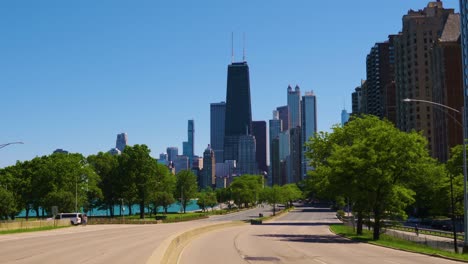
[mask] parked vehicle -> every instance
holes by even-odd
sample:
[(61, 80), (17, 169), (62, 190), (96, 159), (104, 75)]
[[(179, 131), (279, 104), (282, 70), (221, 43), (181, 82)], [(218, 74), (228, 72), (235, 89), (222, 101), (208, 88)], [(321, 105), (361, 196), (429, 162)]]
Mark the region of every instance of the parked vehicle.
[(55, 219), (70, 219), (70, 221), (72, 225), (78, 225), (82, 223), (82, 214), (80, 213), (61, 213), (57, 215), (56, 214)]

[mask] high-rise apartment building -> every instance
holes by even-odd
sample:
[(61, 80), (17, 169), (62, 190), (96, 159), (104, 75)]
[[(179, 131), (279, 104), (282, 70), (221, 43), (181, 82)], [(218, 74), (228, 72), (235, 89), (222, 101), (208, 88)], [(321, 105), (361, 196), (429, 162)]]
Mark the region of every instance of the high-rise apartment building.
[(356, 87), (354, 92), (352, 94), (352, 114), (354, 115), (358, 115), (361, 111), (361, 99), (362, 95), (361, 91), (361, 86), (357, 87)]
[(224, 160), (237, 160), (239, 168), (241, 166), (239, 158), (239, 141), (241, 136), (247, 135), (251, 135), (252, 129), (251, 99), (250, 94), (250, 87), (249, 68), (246, 61), (229, 64), (228, 69), (227, 84), (226, 103), (225, 126), (224, 155)]
[(285, 131), (289, 130), (289, 114), (288, 107), (287, 105), (285, 106), (277, 107), (277, 111), (278, 111), (279, 118), (282, 122), (282, 130), (280, 131)]
[(122, 133), (117, 135), (116, 144), (116, 148), (121, 151), (123, 151), (127, 145), (128, 143), (128, 138), (127, 133)]
[(430, 51), (433, 45), (441, 36), (446, 22), (450, 14), (454, 14), (454, 9), (444, 9), (441, 1), (436, 2), (431, 2), (422, 10), (415, 11), (411, 10), (403, 17), (403, 27), (401, 33), (394, 36), (395, 56), (395, 78), (396, 94), (397, 116), (397, 126), (404, 131), (409, 131), (413, 130), (422, 131), (423, 135), (428, 139), (430, 152), (435, 156), (433, 150), (435, 145), (433, 116), (435, 108), (430, 105), (419, 103), (403, 103), (402, 100), (408, 98), (433, 101), (433, 77), (431, 73), (431, 56)]
[(289, 115), (289, 126), (288, 124), (289, 129), (294, 128), (298, 126), (301, 126), (301, 108), (300, 110), (301, 104), (300, 102), (301, 98), (301, 94), (300, 89), (298, 85), (297, 84), (293, 92), (291, 85), (287, 87), (287, 103)]
[(224, 159), (223, 155), (225, 130), (225, 122), (226, 104), (224, 101), (219, 103), (214, 103), (210, 104), (210, 144), (215, 154), (216, 160), (223, 161)]
[[(463, 94), (462, 59), (460, 41), (460, 14), (450, 14), (446, 22), (441, 36), (434, 44), (431, 50), (432, 67), (431, 72), (433, 88), (433, 101), (453, 108), (461, 111), (463, 104)], [(434, 126), (433, 135), (434, 141), (433, 152), (433, 156), (442, 162), (446, 162), (449, 157), (449, 152), (452, 147), (463, 143), (463, 132), (461, 126), (462, 120), (461, 115), (446, 111), (439, 108), (433, 108), (433, 120)]]
[(188, 130), (187, 128), (188, 140), (185, 142), (183, 142), (183, 155), (187, 156), (189, 158), (189, 162), (190, 166), (192, 165), (194, 153), (194, 137), (195, 131), (194, 124), (194, 120), (188, 120)]
[(253, 133), (251, 134), (255, 137), (256, 147), (256, 160), (258, 167), (259, 172), (263, 173), (264, 172), (268, 172), (267, 159), (267, 131), (266, 122), (264, 121), (253, 121), (252, 124), (252, 129)]
[(216, 162), (214, 151), (211, 148), (209, 144), (203, 154), (203, 169), (201, 173), (201, 180), (199, 184), (200, 189), (211, 188), (215, 184)]
[(391, 121), (395, 122), (395, 106), (394, 77), (394, 54), (393, 37), (388, 41), (377, 43), (372, 47), (366, 59), (367, 90), (366, 91), (366, 114), (371, 114), (382, 118), (386, 117), (392, 119)]
[(312, 137), (314, 137), (317, 132), (317, 103), (315, 94), (311, 91), (312, 92), (306, 92), (304, 96), (302, 96), (302, 104), (301, 108), (302, 112), (302, 135), (300, 148), (302, 157), (301, 168), (301, 175), (300, 180), (305, 179), (308, 170), (309, 171), (313, 169), (308, 165), (308, 161), (306, 158), (305, 154), (307, 150), (305, 143)]

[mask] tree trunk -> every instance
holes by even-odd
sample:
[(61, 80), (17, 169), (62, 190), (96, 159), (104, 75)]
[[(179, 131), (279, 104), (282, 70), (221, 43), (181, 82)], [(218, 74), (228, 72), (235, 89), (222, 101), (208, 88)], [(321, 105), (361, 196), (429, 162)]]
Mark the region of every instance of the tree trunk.
[(26, 215), (25, 218), (27, 222), (29, 218), (29, 207), (30, 206), (26, 205)]
[(276, 213), (276, 204), (273, 204), (273, 215), (277, 214)]
[(129, 207), (129, 216), (132, 215), (132, 206), (130, 203), (128, 207)]
[(381, 220), (380, 210), (378, 208), (374, 208), (374, 217), (373, 234), (373, 239), (375, 240), (379, 240), (380, 236)]
[(139, 208), (140, 206), (140, 219), (144, 219), (145, 217), (145, 210), (144, 201), (140, 201)]
[(363, 233), (363, 216), (361, 211), (358, 211), (357, 214), (358, 219), (357, 220), (357, 226), (356, 231), (357, 229), (357, 235), (362, 235)]

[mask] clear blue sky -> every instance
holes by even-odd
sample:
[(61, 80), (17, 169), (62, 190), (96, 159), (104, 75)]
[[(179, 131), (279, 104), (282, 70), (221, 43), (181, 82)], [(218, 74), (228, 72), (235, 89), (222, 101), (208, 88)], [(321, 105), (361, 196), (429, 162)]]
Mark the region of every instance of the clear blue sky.
[[(328, 131), (332, 125), (340, 122), (340, 113), (344, 104), (349, 111), (351, 107), (351, 93), (365, 76), (365, 57), (375, 42), (386, 41), (387, 35), (401, 31), (401, 18), (410, 9), (420, 9), (427, 5), (427, 0), (281, 1), (222, 1), (218, 0), (196, 1), (130, 1), (102, 0), (64, 1), (0, 1), (0, 78), (1, 104), (0, 143), (23, 141), (25, 145), (12, 145), (0, 150), (0, 167), (11, 165), (18, 160), (29, 160), (36, 156), (47, 155), (58, 148), (87, 155), (108, 150), (115, 146), (116, 135), (121, 132), (128, 132), (129, 144), (148, 144), (155, 158), (169, 146), (176, 146), (182, 152), (182, 142), (187, 138), (187, 119), (195, 119), (195, 153), (201, 155), (209, 142), (209, 103), (225, 101), (227, 65), (231, 62), (231, 31), (235, 34), (235, 52), (237, 61), (242, 59), (242, 33), (246, 34), (247, 61), (250, 67), (253, 120), (269, 120), (273, 109), (286, 103), (286, 89), (288, 84), (300, 86), (302, 91), (313, 90), (318, 98), (318, 129)], [(445, 7), (458, 9), (458, 0), (444, 1)]]

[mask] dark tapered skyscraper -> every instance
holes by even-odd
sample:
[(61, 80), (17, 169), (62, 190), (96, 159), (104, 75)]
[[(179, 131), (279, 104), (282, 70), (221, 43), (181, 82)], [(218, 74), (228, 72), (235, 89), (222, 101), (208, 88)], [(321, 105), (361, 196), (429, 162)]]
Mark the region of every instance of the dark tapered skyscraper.
[(233, 63), (228, 66), (227, 87), (226, 99), (225, 128), (224, 153), (224, 160), (238, 160), (238, 153), (239, 137), (245, 135), (250, 135), (252, 132), (252, 124), (251, 103), (250, 92), (249, 69), (247, 62), (236, 62), (238, 63)]

